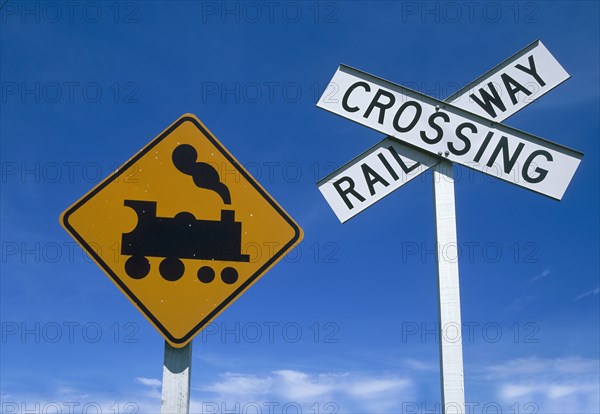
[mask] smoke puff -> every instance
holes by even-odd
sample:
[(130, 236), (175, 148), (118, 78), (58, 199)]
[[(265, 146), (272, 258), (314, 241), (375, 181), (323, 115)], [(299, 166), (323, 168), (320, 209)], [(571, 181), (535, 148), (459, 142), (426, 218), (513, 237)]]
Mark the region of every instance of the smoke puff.
[(197, 158), (197, 151), (190, 145), (186, 144), (182, 144), (175, 149), (172, 155), (172, 161), (176, 168), (181, 172), (192, 177), (194, 182), (197, 187), (212, 190), (219, 194), (225, 204), (231, 204), (231, 200), (230, 193), (227, 187), (224, 183), (220, 182), (220, 178), (217, 170), (209, 164), (202, 162), (196, 162)]

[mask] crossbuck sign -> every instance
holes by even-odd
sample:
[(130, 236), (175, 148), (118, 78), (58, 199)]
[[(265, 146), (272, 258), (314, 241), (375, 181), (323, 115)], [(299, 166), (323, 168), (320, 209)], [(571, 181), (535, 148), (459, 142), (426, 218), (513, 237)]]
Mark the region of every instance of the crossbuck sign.
[(583, 155), (579, 152), (499, 123), (570, 77), (540, 41), (536, 41), (443, 102), (420, 93), (344, 65), (340, 66), (317, 105), (322, 108), (388, 135), (388, 138), (319, 182), (319, 188), (342, 223), (357, 214), (436, 163), (441, 157), (559, 200), (561, 199), (578, 166)]
[[(558, 200), (562, 198), (581, 161), (582, 153), (505, 125), (501, 122), (570, 77), (540, 41), (536, 41), (488, 72), (444, 102), (345, 65), (339, 67), (317, 106), (380, 132), (389, 136), (318, 183), (319, 189), (342, 223), (359, 213), (429, 168), (433, 166), (437, 255), (441, 374), (443, 413), (465, 413), (458, 262), (449, 260), (441, 253), (446, 246), (457, 245), (452, 163), (458, 163)], [(442, 333), (446, 326), (452, 326), (459, 330), (459, 340), (449, 340)]]

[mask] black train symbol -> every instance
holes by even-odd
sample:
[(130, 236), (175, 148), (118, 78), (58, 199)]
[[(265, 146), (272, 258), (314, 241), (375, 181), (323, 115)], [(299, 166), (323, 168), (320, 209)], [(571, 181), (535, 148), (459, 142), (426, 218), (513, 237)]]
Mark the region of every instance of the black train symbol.
[[(185, 267), (180, 258), (190, 259), (238, 262), (249, 262), (249, 256), (241, 253), (241, 240), (242, 222), (235, 222), (235, 212), (231, 210), (221, 210), (221, 221), (197, 220), (193, 214), (188, 212), (180, 212), (172, 218), (156, 216), (157, 201), (124, 200), (124, 205), (131, 208), (136, 212), (138, 219), (137, 226), (131, 232), (122, 234), (121, 255), (130, 256), (125, 263), (126, 274), (135, 279), (141, 279), (148, 275), (151, 267), (147, 257), (164, 257), (159, 266), (160, 275), (166, 280), (175, 281), (182, 277)], [(218, 172), (208, 164), (196, 161), (197, 153), (192, 146), (183, 144), (177, 147), (173, 153), (172, 160), (177, 169), (183, 173), (192, 176), (196, 186), (217, 192), (225, 204), (232, 204), (228, 188), (220, 182)], [(201, 266), (197, 273), (199, 280), (204, 283), (211, 283), (215, 277), (215, 271), (209, 266)], [(238, 271), (233, 267), (227, 266), (221, 272), (221, 279), (228, 284), (234, 284), (238, 278)]]

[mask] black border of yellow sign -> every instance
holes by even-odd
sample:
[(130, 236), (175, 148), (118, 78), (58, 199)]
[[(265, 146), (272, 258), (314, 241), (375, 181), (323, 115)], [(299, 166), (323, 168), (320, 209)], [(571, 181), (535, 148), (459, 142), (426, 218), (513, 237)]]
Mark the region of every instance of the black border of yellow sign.
[[(302, 230), (291, 218), (248, 172), (241, 166), (225, 148), (197, 118), (190, 114), (185, 114), (164, 131), (114, 173), (84, 196), (71, 207), (62, 214), (61, 222), (67, 231), (72, 235), (143, 313), (168, 340), (174, 344), (185, 344), (192, 338), (233, 301), (244, 292), (246, 288), (265, 272), (297, 242), (302, 239)], [(269, 203), (289, 224), (294, 231), (294, 237), (279, 250), (248, 279), (189, 332), (181, 338), (175, 338), (168, 331), (152, 314), (105, 262), (77, 232), (68, 222), (69, 216), (109, 184), (125, 172), (154, 147), (184, 122), (190, 122), (199, 129), (214, 146), (232, 165)]]

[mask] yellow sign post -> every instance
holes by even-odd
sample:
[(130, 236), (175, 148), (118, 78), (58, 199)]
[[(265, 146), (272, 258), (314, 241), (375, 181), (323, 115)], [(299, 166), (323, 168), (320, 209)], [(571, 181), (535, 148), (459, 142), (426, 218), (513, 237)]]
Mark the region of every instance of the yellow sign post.
[(90, 191), (62, 214), (61, 223), (122, 291), (158, 330), (173, 348), (184, 348), (193, 337), (289, 252), (303, 238), (302, 230), (282, 208), (238, 162), (195, 116), (187, 114), (182, 116), (114, 173)]

